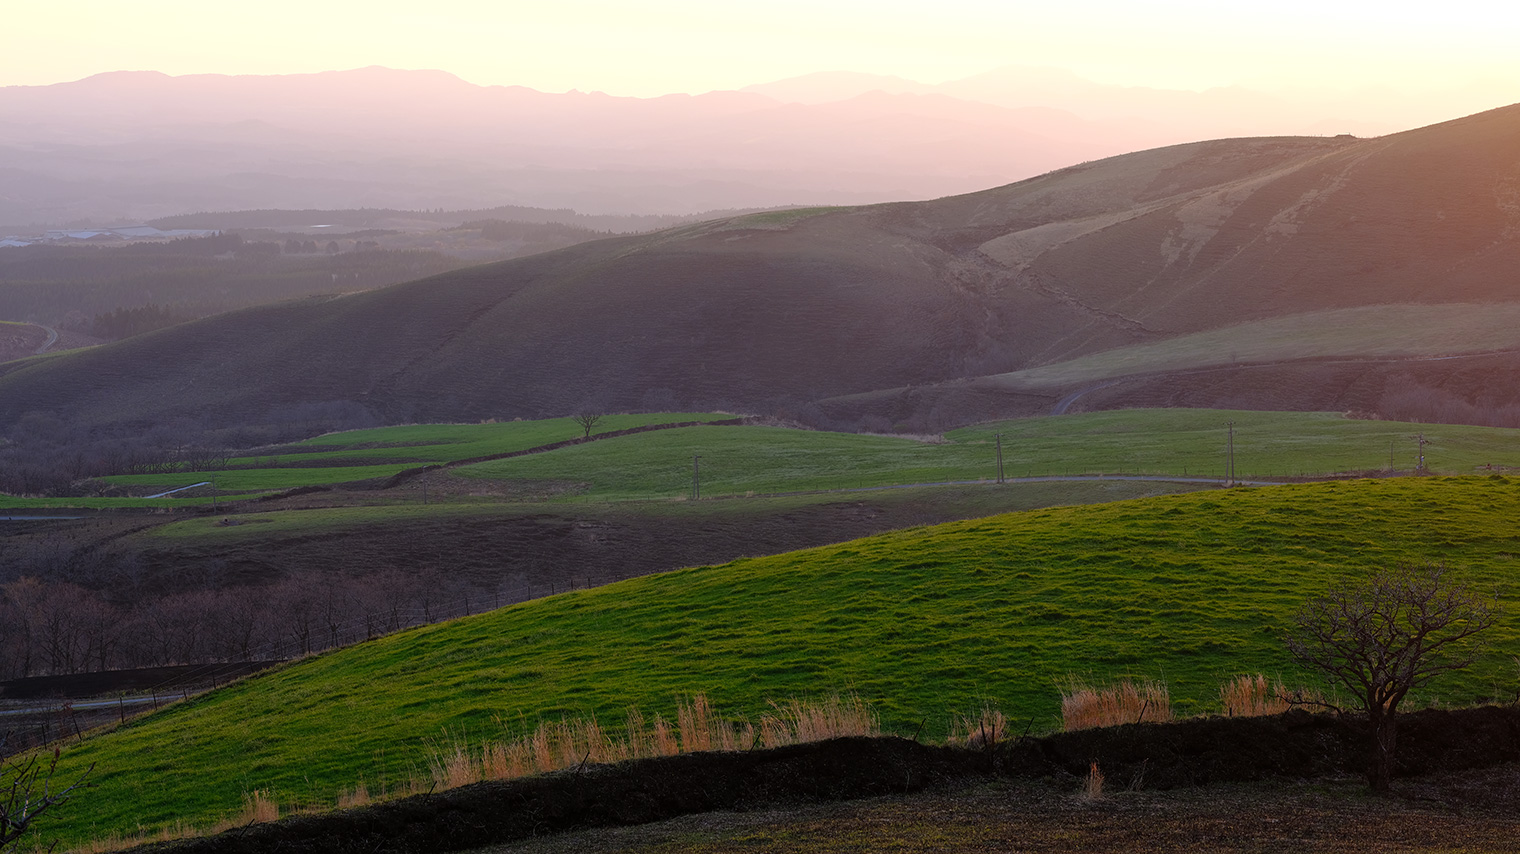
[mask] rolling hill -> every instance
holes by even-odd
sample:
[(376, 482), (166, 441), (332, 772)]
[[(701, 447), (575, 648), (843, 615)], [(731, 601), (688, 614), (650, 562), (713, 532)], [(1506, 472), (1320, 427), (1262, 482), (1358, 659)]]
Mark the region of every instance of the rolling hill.
[[(586, 244), (352, 296), (311, 300), (233, 313), (94, 350), (13, 364), (0, 379), (0, 424), (35, 409), (50, 409), (84, 424), (188, 416), (214, 424), (256, 419), (274, 407), (310, 402), (356, 400), (387, 421), (539, 417), (575, 411), (719, 406), (810, 414), (819, 400), (836, 420), (867, 416), (932, 424), (1041, 411), (1083, 383), (1027, 388), (965, 379), (1020, 371), (1126, 347), (1280, 318), (1376, 306), (1471, 306), (1520, 302), (1520, 105), (1382, 138), (1268, 138), (1213, 141), (1153, 150), (1074, 166), (1009, 186), (932, 201), (758, 214)], [(1370, 360), (1365, 336), (1348, 335), (1344, 345), (1305, 350), (1308, 369), (1280, 351), (1267, 363), (1288, 372), (1267, 384), (1275, 408), (1349, 408), (1343, 390), (1375, 401), (1397, 377), (1453, 386), (1467, 394), (1514, 399), (1506, 378), (1520, 358), (1506, 351), (1465, 362)], [(1188, 405), (1250, 405), (1263, 390), (1232, 361), (1217, 378), (1129, 393), (1125, 406), (1183, 394)], [(1351, 361), (1353, 376), (1320, 376), (1324, 360)], [(1456, 353), (1489, 348), (1488, 338), (1456, 336)], [(899, 392), (855, 406), (849, 397), (883, 390)]]
[[(1349, 573), (1397, 561), (1445, 561), (1508, 607), (1515, 593), (1519, 496), (1509, 478), (1494, 476), (1306, 484), (1040, 510), (901, 531), (812, 550), (689, 569), (547, 598), (383, 638), (305, 660), (177, 705), (63, 749), (66, 776), (93, 763), (95, 788), (64, 811), (48, 831), (76, 843), (86, 836), (155, 830), (181, 821), (199, 825), (235, 812), (246, 793), (264, 789), (282, 803), (330, 804), (337, 792), (362, 780), (381, 791), (425, 763), (428, 747), (520, 734), (544, 719), (593, 714), (615, 730), (630, 706), (666, 714), (674, 698), (702, 690), (723, 713), (753, 719), (773, 701), (852, 689), (876, 708), (887, 731), (941, 738), (955, 715), (973, 713), (989, 700), (1038, 732), (1058, 725), (1061, 686), (1073, 673), (1094, 680), (1164, 676), (1180, 714), (1217, 711), (1219, 685), (1237, 674), (1259, 672), (1298, 679), (1280, 637), (1299, 603)], [(1494, 646), (1476, 667), (1432, 685), (1406, 705), (1512, 697), (1519, 639), (1514, 621), (1503, 621), (1489, 634)]]

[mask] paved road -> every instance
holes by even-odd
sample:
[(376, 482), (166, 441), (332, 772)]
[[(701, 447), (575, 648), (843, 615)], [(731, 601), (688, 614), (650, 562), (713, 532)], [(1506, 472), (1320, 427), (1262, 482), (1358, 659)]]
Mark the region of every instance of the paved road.
[(71, 708), (75, 710), (102, 708), (116, 708), (120, 706), (135, 706), (156, 703), (167, 703), (179, 698), (180, 694), (158, 698), (150, 697), (141, 697), (120, 699), (80, 701), (66, 701), (54, 700), (0, 710), (0, 716), (16, 716), (57, 711), (61, 709), (65, 702), (69, 702)]
[(37, 324), (48, 333), (48, 339), (35, 351), (35, 354), (41, 354), (48, 350), (58, 339), (59, 335), (55, 329)]
[[(1079, 482), (1128, 481), (1186, 483), (1225, 486), (1225, 481), (1221, 478), (1155, 475), (1051, 475), (1047, 476), (1005, 477), (1004, 483)], [(993, 481), (985, 479), (973, 480), (945, 481), (789, 492), (767, 493), (755, 497), (773, 497), (830, 493), (842, 493), (906, 489), (922, 487), (960, 485), (996, 485)], [(1285, 485), (1278, 481), (1254, 481), (1238, 480), (1233, 483), (1238, 486), (1262, 487)], [(721, 496), (718, 498), (731, 498), (740, 496)]]
[(198, 487), (211, 485), (212, 481), (205, 481), (173, 489), (153, 495), (143, 496), (146, 499), (152, 499), (163, 498), (178, 492), (191, 489)]

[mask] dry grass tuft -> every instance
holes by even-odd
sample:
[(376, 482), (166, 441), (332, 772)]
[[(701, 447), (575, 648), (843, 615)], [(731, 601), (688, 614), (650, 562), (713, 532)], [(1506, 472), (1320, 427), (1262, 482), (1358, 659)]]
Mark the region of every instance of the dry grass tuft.
[(1165, 722), (1173, 719), (1168, 690), (1166, 684), (1154, 681), (1142, 683), (1126, 680), (1107, 687), (1092, 687), (1073, 678), (1068, 689), (1062, 691), (1062, 706), (1063, 726), (1066, 731), (1144, 722)]
[(453, 788), (478, 782), (482, 779), (480, 763), (475, 761), (463, 739), (456, 739), (446, 746), (431, 745), (428, 752), (428, 765), (434, 788), (441, 789)]
[(1009, 721), (999, 710), (989, 705), (983, 708), (979, 717), (959, 717), (953, 725), (950, 741), (972, 749), (993, 749), (1008, 739)]
[(699, 751), (743, 751), (759, 745), (777, 746), (850, 735), (876, 735), (880, 733), (877, 719), (860, 699), (835, 696), (822, 703), (806, 703), (794, 700), (786, 704), (772, 704), (775, 712), (764, 716), (759, 730), (749, 722), (726, 720), (713, 709), (704, 694), (697, 694), (679, 704), (674, 725), (657, 714), (650, 722), (635, 708), (628, 713), (626, 730), (620, 738), (607, 733), (595, 718), (540, 722), (532, 732), (513, 741), (488, 743), (473, 751), (460, 739), (430, 745), (427, 758), (428, 780), (412, 780), (408, 791), (442, 790), (488, 779), (509, 779), (568, 768)]
[(341, 791), (338, 796), (336, 804), (339, 809), (346, 809), (366, 806), (372, 803), (373, 799), (366, 784), (361, 781), (352, 788)]
[(1082, 796), (1085, 800), (1098, 800), (1104, 798), (1104, 777), (1096, 761), (1092, 761), (1088, 774), (1084, 781)]
[(267, 790), (260, 789), (244, 793), (244, 809), (234, 821), (235, 826), (277, 821), (280, 817), (280, 811), (278, 805), (270, 796)]
[(1291, 706), (1287, 699), (1288, 691), (1280, 682), (1274, 685), (1262, 674), (1240, 676), (1220, 686), (1221, 701), (1226, 717), (1245, 717), (1274, 715), (1287, 711)]
[(874, 736), (880, 734), (879, 719), (859, 697), (854, 695), (844, 698), (837, 694), (822, 703), (809, 703), (793, 699), (784, 704), (771, 702), (772, 711), (762, 716), (760, 724), (761, 739), (764, 746), (770, 748), (799, 743), (813, 742), (848, 736)]

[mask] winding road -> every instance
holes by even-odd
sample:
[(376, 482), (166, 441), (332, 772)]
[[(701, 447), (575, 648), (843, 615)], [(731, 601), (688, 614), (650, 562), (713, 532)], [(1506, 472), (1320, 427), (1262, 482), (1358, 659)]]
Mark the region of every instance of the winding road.
[(48, 336), (46, 340), (38, 349), (33, 352), (36, 354), (41, 354), (47, 351), (59, 338), (59, 333), (54, 329), (50, 327), (35, 324), (47, 332)]
[(1077, 399), (1086, 394), (1116, 385), (1126, 377), (1122, 377), (1102, 383), (1086, 387), (1071, 393), (1064, 397), (1054, 405), (1051, 411), (1050, 415), (1060, 415), (1065, 414), (1067, 410)]

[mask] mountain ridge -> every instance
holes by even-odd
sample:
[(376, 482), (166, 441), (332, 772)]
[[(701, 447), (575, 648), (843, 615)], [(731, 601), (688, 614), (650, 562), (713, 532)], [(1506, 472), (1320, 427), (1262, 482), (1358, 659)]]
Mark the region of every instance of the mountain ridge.
[[(1010, 185), (936, 200), (753, 214), (597, 242), (352, 296), (240, 312), (80, 354), (11, 366), (0, 380), (0, 422), (49, 406), (88, 422), (180, 415), (219, 421), (258, 418), (272, 406), (339, 400), (359, 401), (387, 421), (549, 416), (590, 407), (610, 411), (668, 402), (768, 411), (803, 411), (820, 402), (883, 389), (939, 387), (1131, 345), (1278, 316), (1368, 305), (1519, 302), (1520, 200), (1520, 105), (1377, 139), (1261, 138), (1191, 143), (1079, 164)], [(1007, 413), (1008, 406), (1048, 406), (1058, 389), (1025, 400), (1012, 390), (979, 388), (976, 406), (939, 415), (950, 420)], [(910, 417), (927, 417), (943, 398), (911, 405)], [(1319, 390), (1305, 387), (1302, 398), (1325, 402)]]

